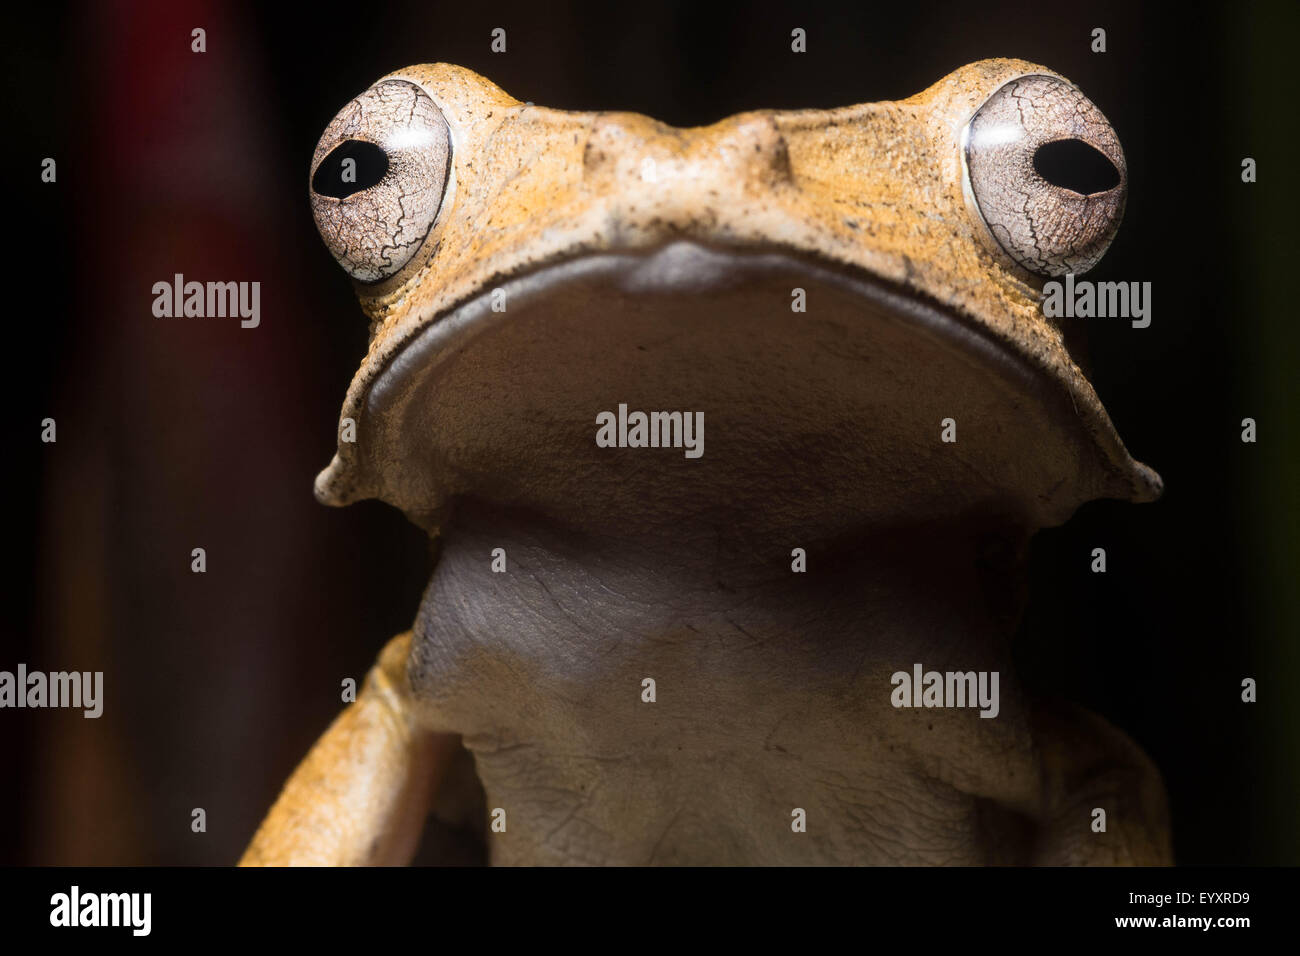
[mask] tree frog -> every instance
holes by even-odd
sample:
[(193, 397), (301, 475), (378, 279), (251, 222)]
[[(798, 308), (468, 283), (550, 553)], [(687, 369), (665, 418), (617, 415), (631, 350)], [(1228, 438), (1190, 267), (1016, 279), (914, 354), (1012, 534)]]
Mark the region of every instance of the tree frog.
[(1040, 300), (1045, 280), (1086, 271), (1104, 254), (1123, 216), (1128, 172), (1117, 135), (1099, 109), (1060, 74), (1018, 59), (991, 59), (962, 67), (910, 99), (826, 109), (748, 111), (702, 128), (675, 128), (631, 112), (565, 112), (518, 101), (476, 73), (450, 64), (415, 66), (387, 75), (346, 105), (324, 132), (310, 165), (310, 202), (325, 245), (352, 280), (370, 325), (370, 347), (344, 399), (336, 457), (315, 481), (316, 497), (333, 506), (376, 497), (400, 509), (435, 542), (436, 566), (410, 630), (387, 644), (361, 690), (294, 772), (246, 852), (244, 864), (401, 864), (410, 860), (457, 756), (468, 752), (483, 794), (482, 828), (495, 864), (1152, 864), (1171, 860), (1165, 793), (1156, 767), (1124, 733), (1078, 707), (1038, 698), (1017, 678), (1009, 647), (1024, 601), (1028, 539), (1097, 497), (1149, 503), (1162, 491), (1159, 475), (1132, 458)]

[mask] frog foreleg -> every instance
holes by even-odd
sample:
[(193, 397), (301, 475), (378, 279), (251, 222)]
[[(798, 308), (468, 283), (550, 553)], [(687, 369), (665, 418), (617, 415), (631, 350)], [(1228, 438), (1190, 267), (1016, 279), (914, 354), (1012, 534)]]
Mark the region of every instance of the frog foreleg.
[(371, 865), (403, 865), (409, 863), (418, 845), (433, 797), (458, 742), (456, 735), (431, 732), (420, 727), (414, 718), (405, 669), (411, 636), (408, 632), (389, 641), (367, 676), (357, 700), (335, 719), (291, 776), (239, 862), (241, 866)]

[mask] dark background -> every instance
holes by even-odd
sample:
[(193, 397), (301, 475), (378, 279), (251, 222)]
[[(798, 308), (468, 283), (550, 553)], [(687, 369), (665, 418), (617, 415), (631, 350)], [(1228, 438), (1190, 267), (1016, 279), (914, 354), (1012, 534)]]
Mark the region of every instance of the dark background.
[[(1016, 649), (1030, 682), (1096, 709), (1131, 734), (1162, 768), (1169, 792), (1180, 863), (1300, 863), (1300, 697), (1296, 639), (1300, 628), (1296, 305), (1296, 5), (924, 4), (451, 4), (423, 1), (265, 9), (194, 2), (51, 6), (13, 15), (5, 33), (10, 365), (6, 376), (8, 548), (0, 669), (105, 670), (105, 715), (96, 722), (71, 711), (0, 711), (3, 828), (0, 863), (233, 863), (293, 766), (340, 708), (340, 680), (362, 676), (385, 639), (409, 626), (430, 567), (423, 535), (394, 510), (372, 501), (335, 511), (314, 502), (310, 482), (332, 455), (341, 398), (366, 345), (366, 325), (347, 280), (317, 237), (307, 203), (307, 167), (317, 138), (338, 108), (384, 73), (411, 63), (447, 60), (481, 72), (518, 98), (557, 108), (638, 110), (675, 125), (705, 124), (744, 109), (822, 107), (907, 97), (972, 59), (1018, 55), (1069, 76), (1111, 119), (1127, 152), (1131, 198), (1117, 241), (1091, 278), (1152, 281), (1152, 327), (1098, 322), (1087, 367), (1130, 451), (1163, 474), (1168, 491), (1157, 505), (1087, 504), (1068, 525), (1036, 538), (1031, 603)], [(262, 327), (241, 331), (236, 320), (157, 321), (150, 286), (175, 274), (262, 282)], [(1110, 573), (1090, 574), (1089, 551), (1106, 547)], [(1239, 442), (1241, 418), (1258, 419), (1259, 444)], [(208, 574), (189, 573), (191, 548), (207, 548)], [(58, 184), (39, 183), (40, 160), (58, 159)], [(39, 421), (57, 418), (58, 444), (40, 444)], [(1259, 183), (1240, 183), (1241, 157), (1258, 160)], [(1259, 703), (1240, 702), (1242, 677), (1259, 680)], [(508, 53), (489, 52), (491, 29), (507, 29)], [(808, 53), (790, 53), (790, 30), (807, 29)], [(192, 27), (206, 28), (208, 53), (190, 53)], [(1108, 52), (1089, 51), (1094, 26), (1107, 29)], [(190, 832), (192, 808), (207, 810), (207, 833)]]

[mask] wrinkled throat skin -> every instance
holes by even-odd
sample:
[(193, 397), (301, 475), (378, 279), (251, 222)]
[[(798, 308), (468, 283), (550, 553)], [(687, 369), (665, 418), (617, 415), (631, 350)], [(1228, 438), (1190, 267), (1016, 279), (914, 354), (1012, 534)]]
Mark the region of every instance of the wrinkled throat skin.
[[(511, 311), (495, 322), (466, 308), (482, 326), (439, 359), (433, 342), (412, 347), (394, 378), (403, 381), (396, 446), (409, 456), (414, 435), (431, 435), (442, 461), (414, 471), (451, 475), (446, 508), (421, 520), (436, 530), (439, 560), (414, 627), (407, 674), (422, 727), (459, 735), (485, 792), (485, 811), (504, 810), (505, 832), (488, 832), (492, 861), (505, 864), (850, 864), (1157, 863), (1168, 859), (1160, 779), (1141, 751), (1098, 717), (1033, 697), (1017, 679), (1009, 648), (1024, 599), (1026, 544), (1035, 527), (1063, 519), (1046, 495), (1028, 504), (1006, 489), (1082, 455), (1040, 375), (950, 318), (868, 281), (788, 256), (726, 254), (676, 242), (650, 255), (573, 263), (510, 291)], [(691, 460), (678, 448), (599, 448), (595, 413), (623, 401), (630, 409), (704, 411), (704, 454)], [(894, 707), (894, 673), (924, 671), (997, 674), (997, 707)], [(813, 314), (787, 322), (789, 288), (802, 287), (819, 303)], [(939, 442), (939, 423), (949, 413), (963, 430), (954, 446)], [(1096, 807), (1107, 812), (1106, 832), (1091, 829)]]

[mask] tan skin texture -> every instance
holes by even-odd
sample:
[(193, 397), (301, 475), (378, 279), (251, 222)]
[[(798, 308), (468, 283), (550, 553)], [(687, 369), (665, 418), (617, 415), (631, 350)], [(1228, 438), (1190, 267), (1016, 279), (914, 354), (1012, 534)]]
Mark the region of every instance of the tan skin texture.
[[(999, 246), (973, 207), (961, 149), (967, 123), (993, 93), (1015, 78), (1056, 74), (1020, 60), (988, 60), (962, 68), (911, 99), (826, 110), (749, 112), (698, 129), (675, 129), (634, 113), (567, 113), (525, 105), (468, 70), (443, 64), (408, 68), (390, 76), (415, 85), (435, 103), (450, 130), (448, 182), (437, 217), (409, 261), (380, 281), (356, 286), (373, 328), (370, 349), (348, 392), (343, 414), (359, 431), (317, 479), (317, 497), (334, 506), (373, 496), (391, 502), (436, 537), (449, 521), (448, 500), (494, 481), (489, 471), (427, 453), (389, 421), (392, 406), (369, 402), (373, 385), (422, 331), (509, 279), (593, 253), (644, 253), (683, 238), (713, 248), (788, 253), (822, 266), (868, 277), (904, 297), (940, 309), (1010, 355), (1069, 411), (1058, 423), (1078, 455), (1061, 479), (1016, 489), (1015, 526), (1026, 530), (1061, 523), (1084, 501), (1103, 496), (1147, 502), (1160, 494), (1160, 477), (1128, 455), (1094, 391), (1065, 348), (1062, 333), (1037, 308), (1041, 281)], [(743, 818), (738, 839), (714, 843), (697, 833), (671, 839), (696, 810), (683, 805), (625, 841), (607, 833), (657, 809), (583, 799), (557, 816), (546, 840), (510, 845), (498, 855), (505, 862), (904, 862), (1167, 863), (1171, 858), (1163, 788), (1151, 762), (1125, 736), (1095, 716), (1027, 699), (1005, 706), (1003, 720), (952, 725), (953, 747), (972, 758), (921, 750), (915, 762), (955, 809), (942, 838), (899, 851), (890, 839), (849, 829), (805, 857), (743, 836), (764, 823)], [(465, 705), (508, 685), (518, 672), (505, 654), (469, 672), (461, 698), (428, 687), (438, 649), (416, 656), (419, 640), (452, 647), (467, 624), (451, 611), (465, 574), (452, 538), (431, 588), (415, 632), (395, 638), (381, 655), (358, 698), (329, 728), (288, 782), (241, 861), (243, 865), (399, 864), (409, 860), (460, 734), (477, 757), (494, 807), (494, 794), (520, 792), (518, 769), (503, 773), (493, 762), (513, 749), (537, 749), (536, 773), (559, 772), (565, 788), (645, 788), (645, 776), (587, 776), (589, 768), (504, 725), (488, 704), (467, 714)], [(828, 710), (801, 743), (813, 764), (838, 767), (836, 717)], [(499, 505), (527, 504), (580, 525), (582, 509), (566, 515), (568, 495), (546, 490), (502, 494)], [(648, 553), (679, 561), (657, 535), (677, 517), (635, 514), (631, 519)], [(1105, 198), (1065, 197), (1090, 216), (1094, 250), (1098, 216), (1122, 213), (1123, 188)], [(981, 822), (990, 805), (1034, 831), (1020, 856), (997, 850), (1021, 824)], [(596, 823), (579, 851), (550, 839), (584, 812)], [(518, 548), (550, 556), (564, 551), (539, 521)], [(845, 771), (851, 807), (876, 824), (879, 810)], [(1104, 154), (1123, 160), (1100, 114), (1085, 117)], [(873, 704), (843, 717), (857, 726), (880, 726), (892, 713)], [(868, 751), (885, 766), (908, 740), (885, 734)], [(696, 673), (722, 672), (737, 655), (724, 651), (694, 659)], [(761, 788), (790, 775), (755, 763), (744, 770)], [(775, 724), (756, 737), (764, 750), (788, 754)], [(609, 593), (626, 570), (615, 561), (592, 593)], [(901, 618), (900, 631), (947, 626), (920, 614)], [(682, 734), (710, 766), (718, 742)], [(1095, 806), (1108, 809), (1108, 831), (1097, 835), (1089, 827)], [(573, 731), (541, 698), (533, 712)], [(312, 168), (341, 140), (326, 133)], [(781, 616), (778, 610), (742, 630), (755, 634)], [(737, 571), (736, 594), (761, 578)], [(323, 233), (347, 233), (317, 210)], [(487, 507), (480, 524), (490, 527), (502, 514)], [(647, 592), (646, 605), (667, 602), (672, 595)], [(362, 116), (344, 136), (364, 138)], [(864, 620), (879, 623), (882, 613), (859, 609)], [(780, 527), (778, 514), (763, 517), (763, 528)], [(633, 593), (646, 571), (617, 593)], [(933, 505), (900, 499), (913, 512)], [(988, 467), (968, 461), (962, 475)], [(844, 666), (828, 651), (826, 668)], [(612, 518), (597, 514), (591, 532)], [(897, 826), (913, 832), (904, 812)]]

